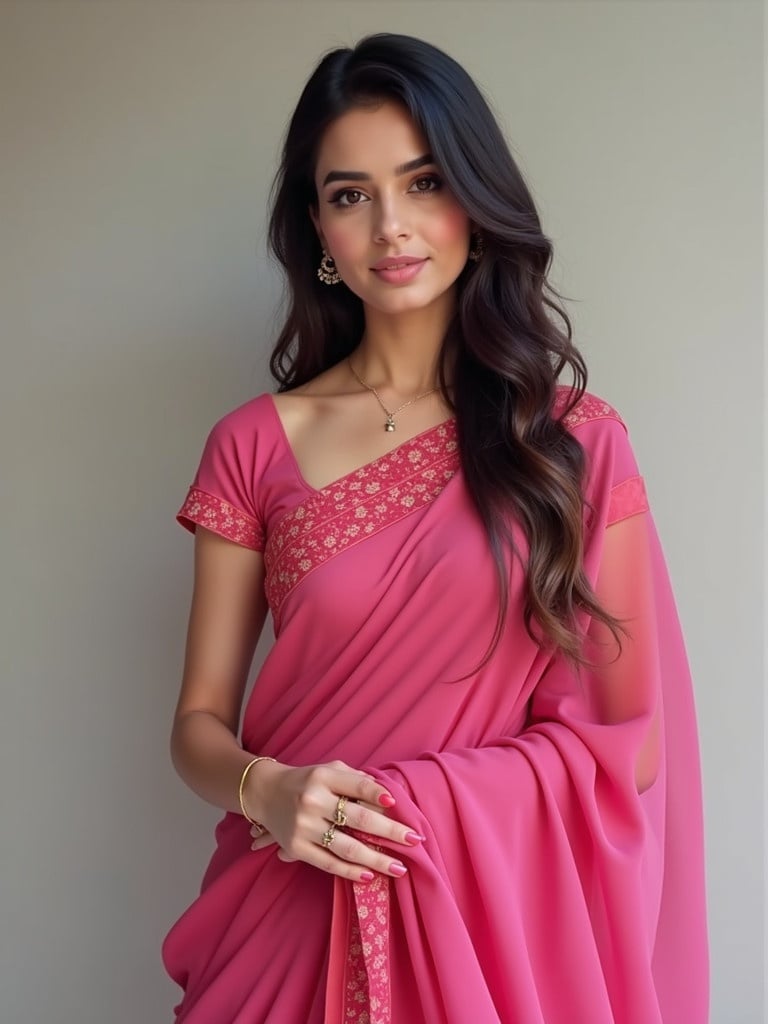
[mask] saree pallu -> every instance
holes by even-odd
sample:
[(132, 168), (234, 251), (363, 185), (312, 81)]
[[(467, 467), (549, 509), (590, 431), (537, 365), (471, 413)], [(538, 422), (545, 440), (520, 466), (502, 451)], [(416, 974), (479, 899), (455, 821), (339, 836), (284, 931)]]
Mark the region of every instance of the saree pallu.
[[(166, 970), (185, 992), (175, 1011), (177, 1024), (643, 1024), (705, 1024), (709, 1002), (699, 755), (690, 675), (665, 562), (625, 426), (613, 408), (589, 394), (563, 420), (587, 453), (583, 564), (600, 600), (625, 622), (628, 633), (619, 659), (603, 626), (584, 618), (595, 667), (575, 671), (563, 658), (540, 649), (523, 627), (524, 559), (508, 558), (510, 604), (498, 644), (485, 660), (498, 616), (498, 579), (484, 531), (462, 478), (455, 419), (424, 432), (319, 491), (303, 480), (271, 396), (261, 394), (215, 424), (178, 520), (191, 531), (199, 524), (263, 553), (275, 638), (245, 708), (241, 731), (243, 749), (296, 765), (342, 760), (375, 776), (397, 800), (392, 815), (427, 837), (422, 846), (396, 849), (409, 874), (352, 884), (306, 865), (278, 861), (275, 846), (252, 853), (248, 821), (228, 811), (216, 828), (216, 845), (198, 897), (172, 927), (161, 949)], [(517, 549), (525, 555), (525, 539), (515, 530)], [(559, 389), (560, 412), (569, 392)]]

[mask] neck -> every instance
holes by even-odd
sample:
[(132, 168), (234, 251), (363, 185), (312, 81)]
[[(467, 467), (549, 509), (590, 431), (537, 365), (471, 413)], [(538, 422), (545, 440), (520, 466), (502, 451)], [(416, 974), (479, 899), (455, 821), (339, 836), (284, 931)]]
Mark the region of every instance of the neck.
[(430, 390), (438, 385), (440, 352), (453, 309), (438, 312), (432, 308), (411, 311), (396, 316), (383, 314), (379, 311), (366, 309), (366, 324), (362, 339), (351, 360), (357, 373), (369, 384), (378, 389), (382, 388), (399, 395), (411, 395)]

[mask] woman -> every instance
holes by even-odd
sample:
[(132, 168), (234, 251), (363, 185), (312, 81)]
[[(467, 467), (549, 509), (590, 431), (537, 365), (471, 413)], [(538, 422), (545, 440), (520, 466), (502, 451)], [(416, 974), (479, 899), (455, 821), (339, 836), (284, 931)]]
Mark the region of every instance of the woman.
[[(707, 1016), (707, 966), (698, 749), (686, 656), (662, 554), (625, 426), (611, 405), (585, 392), (586, 370), (546, 277), (552, 255), (530, 195), (478, 87), (445, 53), (408, 36), (378, 35), (324, 57), (304, 89), (288, 131), (271, 220), (271, 246), (287, 273), (291, 305), (271, 362), (279, 393), (260, 395), (223, 417), (212, 430), (178, 521), (195, 533), (195, 580), (185, 667), (172, 738), (173, 764), (195, 793), (226, 810), (200, 896), (172, 927), (163, 947), (164, 966), (185, 991), (175, 1019), (192, 1024), (440, 1024), (703, 1024)], [(276, 638), (238, 726), (249, 663), (269, 608)], [(572, 386), (557, 383), (568, 368)]]

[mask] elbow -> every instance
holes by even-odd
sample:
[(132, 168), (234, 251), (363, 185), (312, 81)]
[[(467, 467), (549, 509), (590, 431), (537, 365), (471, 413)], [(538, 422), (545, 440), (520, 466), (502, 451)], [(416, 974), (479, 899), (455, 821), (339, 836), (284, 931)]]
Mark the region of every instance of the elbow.
[(183, 766), (185, 759), (186, 748), (187, 748), (184, 716), (177, 714), (174, 719), (169, 738), (168, 747), (170, 759), (172, 765), (178, 775), (183, 778)]
[(176, 731), (175, 725), (171, 732), (168, 745), (169, 757), (174, 770), (179, 774), (179, 747), (177, 729)]
[(651, 788), (658, 777), (659, 769), (658, 764), (651, 765), (638, 763), (636, 767), (635, 778), (636, 786), (638, 794), (642, 794)]
[(658, 778), (661, 762), (661, 740), (660, 717), (657, 711), (651, 722), (648, 733), (638, 756), (635, 768), (635, 780), (638, 793), (642, 794), (651, 788)]

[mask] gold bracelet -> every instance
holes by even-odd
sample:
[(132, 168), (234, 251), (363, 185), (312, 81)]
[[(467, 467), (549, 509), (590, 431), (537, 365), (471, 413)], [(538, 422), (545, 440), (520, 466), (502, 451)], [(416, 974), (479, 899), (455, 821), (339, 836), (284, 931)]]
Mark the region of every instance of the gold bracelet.
[(272, 757), (263, 755), (254, 758), (247, 764), (242, 773), (239, 788), (239, 801), (243, 816), (252, 824), (260, 828), (265, 831), (264, 826), (250, 817), (245, 808), (243, 800), (243, 791), (246, 778), (249, 771), (252, 766), (260, 761), (264, 760), (277, 761)]

